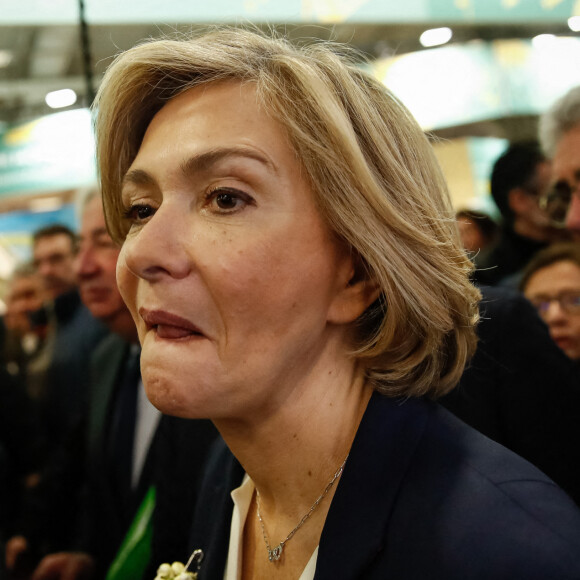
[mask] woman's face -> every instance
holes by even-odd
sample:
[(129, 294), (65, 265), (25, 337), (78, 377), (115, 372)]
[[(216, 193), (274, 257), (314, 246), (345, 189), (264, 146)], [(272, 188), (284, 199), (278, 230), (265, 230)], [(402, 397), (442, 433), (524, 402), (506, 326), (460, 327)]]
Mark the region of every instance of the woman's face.
[(535, 272), (528, 281), (524, 293), (527, 298), (537, 307), (540, 315), (548, 325), (551, 337), (570, 359), (580, 360), (580, 267), (570, 261), (561, 261), (545, 267)]
[(349, 252), (336, 241), (319, 214), (309, 184), (281, 126), (258, 106), (253, 85), (227, 82), (190, 89), (172, 100), (152, 119), (136, 157), (124, 179), (123, 200), (130, 229), (119, 259), (117, 274), (119, 287), (136, 323), (142, 347), (142, 372), (149, 398), (164, 412), (189, 417), (237, 417), (276, 407), (316, 369), (322, 359), (336, 356), (336, 344), (344, 344), (346, 326), (354, 316), (342, 297), (354, 272)]

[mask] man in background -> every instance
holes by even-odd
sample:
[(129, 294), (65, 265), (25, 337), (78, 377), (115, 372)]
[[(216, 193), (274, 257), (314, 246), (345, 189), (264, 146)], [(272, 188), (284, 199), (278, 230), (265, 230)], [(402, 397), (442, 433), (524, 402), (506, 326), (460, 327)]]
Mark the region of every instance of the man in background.
[(43, 281), (47, 292), (51, 299), (55, 300), (60, 296), (76, 289), (76, 277), (74, 267), (74, 262), (77, 249), (77, 241), (75, 233), (64, 225), (56, 224), (37, 230), (33, 235), (33, 258), (36, 269)]
[[(541, 321), (531, 304), (522, 296), (502, 288), (484, 288), (484, 298), (480, 306), (481, 320), (478, 329), (479, 342), (476, 354), (463, 375), (459, 386), (441, 401), (467, 423), (535, 464), (565, 490), (580, 506), (580, 453), (577, 442), (580, 437), (578, 414), (580, 407), (580, 375), (578, 365), (566, 357), (550, 338), (547, 326)], [(551, 184), (537, 200), (553, 224), (580, 241), (580, 200), (578, 195), (580, 180), (580, 87), (576, 87), (558, 101), (540, 118), (540, 139), (543, 149), (552, 162)]]
[(555, 103), (540, 119), (539, 133), (542, 147), (552, 162), (551, 188), (544, 196), (541, 203), (554, 223), (566, 228), (575, 241), (580, 241), (580, 172), (580, 86), (572, 89)]
[(8, 537), (20, 508), (23, 494), (38, 483), (38, 474), (44, 455), (44, 439), (39, 432), (34, 396), (38, 377), (34, 370), (38, 362), (36, 356), (41, 348), (44, 337), (44, 328), (31, 324), (31, 315), (42, 307), (44, 291), (42, 282), (31, 264), (25, 263), (16, 267), (8, 282), (6, 297), (6, 311), (0, 322), (2, 328), (0, 346), (0, 456), (0, 487), (4, 490), (0, 494), (0, 541)]
[[(43, 557), (35, 572), (35, 578), (66, 578), (103, 577), (118, 548), (149, 483), (150, 476), (139, 487), (139, 481), (160, 413), (150, 405), (143, 393), (140, 397), (139, 351), (136, 329), (130, 314), (118, 291), (116, 283), (116, 266), (119, 250), (107, 233), (100, 196), (94, 192), (85, 201), (78, 247), (71, 260), (72, 241), (60, 230), (59, 243), (52, 243), (50, 252), (44, 252), (45, 265), (38, 263), (38, 270), (42, 271), (57, 300), (72, 293), (66, 281), (71, 267), (74, 280), (78, 280), (78, 290), (73, 290), (94, 318), (106, 324), (110, 331), (92, 352), (84, 386), (88, 394), (88, 405), (75, 433), (77, 445), (67, 445), (55, 472), (51, 472), (47, 479), (60, 480), (62, 487), (59, 492), (50, 480), (42, 491), (41, 512), (27, 514), (28, 524), (22, 532), (7, 543), (6, 560), (9, 569), (17, 567), (17, 559), (30, 548), (29, 538), (33, 544), (44, 544), (44, 551), (62, 550)], [(74, 535), (56, 529), (60, 524), (54, 521), (54, 505), (63, 513), (64, 527), (74, 530)], [(50, 535), (60, 538), (57, 542), (51, 541)]]
[(491, 178), (491, 194), (502, 216), (502, 226), (499, 240), (485, 260), (478, 263), (479, 269), (475, 275), (477, 282), (494, 285), (519, 272), (537, 252), (553, 242), (564, 238), (561, 230), (553, 227), (545, 211), (540, 208), (539, 200), (547, 189), (550, 182), (551, 172), (550, 164), (541, 151), (538, 143), (534, 142), (512, 144), (496, 161), (493, 167)]
[[(14, 441), (27, 440), (28, 444), (24, 451), (15, 454), (16, 463), (21, 466), (20, 474), (27, 475), (25, 483), (26, 487), (35, 485), (45, 451), (44, 442), (38, 427), (40, 417), (38, 405), (45, 376), (47, 361), (42, 359), (43, 347), (46, 336), (46, 324), (37, 313), (42, 310), (45, 294), (43, 283), (32, 264), (27, 262), (19, 265), (15, 268), (8, 282), (6, 298), (6, 311), (2, 321), (4, 328), (1, 359), (5, 371), (11, 378), (5, 378), (3, 382), (13, 384), (14, 396), (21, 402), (17, 405), (6, 405), (3, 398), (3, 414), (6, 431)], [(12, 427), (6, 430), (7, 424)], [(20, 449), (15, 444), (14, 449)]]
[(8, 282), (6, 297), (6, 310), (3, 320), (5, 328), (5, 335), (2, 354), (7, 371), (25, 385), (25, 389), (29, 397), (33, 399), (38, 397), (40, 387), (39, 383), (40, 379), (34, 381), (32, 376), (33, 372), (27, 367), (41, 364), (41, 361), (35, 361), (42, 348), (46, 335), (46, 320), (42, 320), (43, 317), (38, 315), (42, 310), (46, 297), (43, 281), (31, 263), (22, 263), (15, 268)]
[[(58, 552), (50, 553), (41, 560), (34, 573), (34, 580), (77, 580), (88, 578), (102, 579), (113, 561), (147, 493), (158, 478), (160, 414), (147, 399), (139, 373), (139, 348), (136, 326), (119, 292), (116, 281), (116, 267), (119, 251), (107, 232), (100, 195), (94, 193), (85, 200), (76, 266), (80, 296), (94, 317), (105, 323), (111, 332), (95, 349), (91, 360), (89, 409), (78, 438), (82, 442), (67, 459), (67, 472), (83, 471), (84, 490), (79, 518), (70, 513), (71, 504), (60, 489), (60, 503), (65, 505), (71, 519), (61, 517), (65, 525), (79, 531), (78, 535), (71, 540)], [(175, 425), (191, 434), (188, 444), (184, 444), (184, 463), (193, 463), (196, 471), (216, 431), (208, 421), (189, 421), (166, 417), (169, 429)], [(28, 547), (27, 538), (22, 536), (11, 539), (7, 546), (6, 560), (8, 568), (14, 568), (17, 559)], [(194, 478), (189, 478), (168, 487), (177, 487), (176, 496), (186, 496), (195, 485)], [(133, 569), (126, 573), (127, 578), (138, 580), (147, 563), (140, 561), (141, 570)], [(45, 515), (45, 535), (54, 533), (54, 518)], [(72, 480), (61, 472), (59, 480)], [(172, 435), (168, 445), (173, 441), (182, 442)], [(159, 557), (165, 558), (165, 548)]]
[(78, 292), (75, 265), (77, 250), (77, 238), (75, 233), (64, 225), (57, 224), (40, 229), (33, 234), (33, 263), (43, 283), (48, 299), (45, 305), (47, 332), (42, 357), (46, 364), (43, 385), (38, 387), (43, 408), (42, 423), (50, 454), (66, 440), (84, 412), (88, 399), (85, 384), (88, 371), (88, 362), (93, 349), (106, 333), (106, 328), (94, 318), (82, 303)]

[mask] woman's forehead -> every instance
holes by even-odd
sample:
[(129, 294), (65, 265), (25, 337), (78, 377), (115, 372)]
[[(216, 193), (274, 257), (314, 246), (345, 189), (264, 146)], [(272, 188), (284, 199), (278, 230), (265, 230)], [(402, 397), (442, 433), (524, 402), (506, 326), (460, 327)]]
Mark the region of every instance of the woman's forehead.
[(251, 167), (261, 166), (260, 171), (267, 171), (276, 175), (292, 174), (294, 179), (301, 180), (307, 178), (302, 162), (289, 140), (285, 127), (268, 113), (260, 103), (254, 85), (246, 83), (229, 82), (225, 83), (214, 83), (189, 89), (173, 99), (155, 115), (148, 128), (134, 159), (123, 177), (123, 187), (130, 185), (144, 185), (142, 180), (171, 172), (190, 176), (235, 163)]

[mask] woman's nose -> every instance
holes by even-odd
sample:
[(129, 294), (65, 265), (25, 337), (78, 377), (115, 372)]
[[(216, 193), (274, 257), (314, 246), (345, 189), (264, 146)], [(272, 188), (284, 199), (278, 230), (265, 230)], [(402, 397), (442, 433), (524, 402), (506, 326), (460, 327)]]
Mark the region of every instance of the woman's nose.
[(187, 244), (192, 237), (187, 216), (183, 211), (175, 207), (166, 207), (162, 205), (151, 218), (134, 232), (129, 234), (123, 246), (123, 252), (125, 264), (133, 274), (143, 279), (154, 281), (165, 277), (178, 278), (184, 278), (190, 272), (190, 259)]
[(567, 314), (562, 307), (558, 300), (551, 300), (547, 309), (544, 313), (543, 317), (548, 325), (557, 324), (563, 322), (565, 322), (567, 318)]

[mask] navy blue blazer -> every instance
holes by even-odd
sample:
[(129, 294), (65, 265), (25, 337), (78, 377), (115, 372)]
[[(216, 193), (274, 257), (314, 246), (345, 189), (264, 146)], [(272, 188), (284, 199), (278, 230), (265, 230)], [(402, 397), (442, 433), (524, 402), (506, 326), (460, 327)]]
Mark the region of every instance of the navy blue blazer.
[[(531, 464), (467, 426), (439, 405), (421, 399), (393, 400), (374, 393), (359, 428), (329, 511), (321, 537), (315, 576), (316, 580), (388, 579), (393, 580), (451, 580), (580, 579), (580, 511), (564, 492)], [(227, 556), (232, 508), (230, 491), (241, 484), (243, 469), (220, 440), (212, 452), (199, 497), (191, 537), (191, 549), (202, 548), (205, 555), (198, 580), (222, 580)]]

